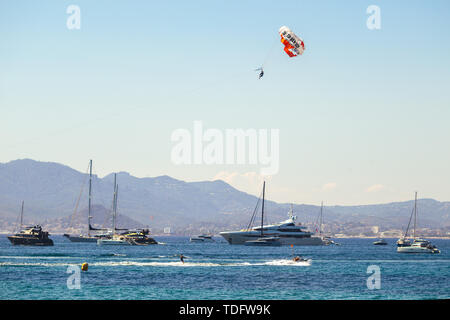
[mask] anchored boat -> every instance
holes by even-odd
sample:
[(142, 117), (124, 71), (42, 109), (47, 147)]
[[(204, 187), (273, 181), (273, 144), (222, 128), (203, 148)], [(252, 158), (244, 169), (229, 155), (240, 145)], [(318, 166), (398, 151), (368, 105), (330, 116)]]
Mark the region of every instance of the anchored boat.
[[(68, 234), (64, 234), (64, 237), (68, 238), (71, 242), (97, 242), (97, 239), (107, 237), (107, 235), (101, 234), (91, 236), (91, 231), (106, 231), (106, 229), (101, 229), (95, 228), (91, 226), (91, 221), (92, 217), (91, 210), (92, 186), (92, 160), (90, 160), (89, 165), (89, 182), (88, 205), (88, 230), (87, 235), (83, 235), (76, 236)], [(79, 200), (82, 192), (80, 192), (80, 196), (77, 201), (72, 219), (75, 214), (78, 207)]]
[(385, 240), (380, 238), (373, 242), (373, 245), (386, 245), (388, 244)]
[[(97, 245), (141, 245), (158, 244), (158, 242), (149, 236), (149, 229), (137, 229), (133, 230), (125, 229), (118, 229), (116, 225), (117, 217), (118, 186), (116, 182), (116, 173), (114, 179), (113, 209), (112, 219), (113, 221), (113, 226), (109, 236), (97, 239)], [(117, 231), (123, 231), (120, 233)]]
[(49, 237), (49, 232), (43, 231), (41, 226), (37, 225), (29, 227), (22, 229), (23, 222), (24, 202), (22, 200), (22, 207), (21, 207), (19, 232), (11, 236), (7, 237), (13, 245), (20, 245), (43, 246), (53, 246), (53, 241)]
[[(408, 225), (405, 232), (404, 236), (397, 241), (397, 252), (402, 253), (440, 253), (440, 250), (436, 246), (432, 245), (430, 241), (422, 239), (416, 237), (417, 207), (417, 192), (415, 192), (415, 199), (414, 208), (411, 214)], [(412, 242), (408, 237), (408, 233), (411, 221), (414, 216), (413, 233), (413, 237)]]
[(210, 235), (202, 234), (204, 235), (194, 236), (190, 238), (190, 242), (214, 242), (213, 238), (212, 240), (212, 235)]
[[(230, 231), (220, 232), (220, 234), (229, 244), (236, 245), (243, 245), (248, 241), (252, 241), (262, 237), (262, 233), (266, 237), (278, 237), (282, 245), (323, 245), (324, 243), (320, 237), (314, 237), (314, 233), (307, 231), (307, 227), (295, 223), (296, 217), (290, 211), (289, 219), (276, 224), (268, 225), (264, 225), (264, 216), (263, 211), (261, 217), (261, 225), (257, 227), (251, 227), (254, 221), (256, 213), (258, 209), (260, 201), (260, 198), (259, 198), (251, 219), (246, 229), (243, 229), (239, 231)], [(265, 181), (263, 185), (262, 205), (264, 208)]]

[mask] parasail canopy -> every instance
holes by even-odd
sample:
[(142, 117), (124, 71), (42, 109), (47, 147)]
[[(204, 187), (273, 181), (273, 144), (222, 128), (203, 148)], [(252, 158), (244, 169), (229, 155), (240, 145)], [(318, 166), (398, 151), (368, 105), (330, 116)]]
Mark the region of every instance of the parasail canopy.
[(279, 33), (281, 37), (281, 43), (283, 43), (285, 47), (284, 46), (284, 50), (289, 56), (290, 57), (294, 57), (298, 55), (302, 55), (305, 49), (303, 40), (291, 31), (288, 27), (284, 26), (283, 26), (279, 29)]

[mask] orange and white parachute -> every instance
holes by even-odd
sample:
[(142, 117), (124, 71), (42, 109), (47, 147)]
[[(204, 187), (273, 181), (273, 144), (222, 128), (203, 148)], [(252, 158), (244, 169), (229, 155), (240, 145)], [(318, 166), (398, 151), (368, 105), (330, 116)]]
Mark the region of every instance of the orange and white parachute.
[(283, 43), (285, 47), (284, 46), (284, 50), (289, 56), (290, 57), (294, 57), (298, 55), (302, 55), (305, 49), (303, 40), (292, 32), (288, 27), (284, 26), (283, 26), (279, 29), (279, 33), (281, 37), (281, 43)]

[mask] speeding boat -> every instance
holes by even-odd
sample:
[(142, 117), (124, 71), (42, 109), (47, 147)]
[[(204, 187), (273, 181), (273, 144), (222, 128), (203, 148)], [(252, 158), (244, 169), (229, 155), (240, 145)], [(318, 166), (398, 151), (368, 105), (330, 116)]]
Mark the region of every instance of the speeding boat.
[(293, 261), (296, 262), (308, 262), (312, 259), (306, 259), (300, 256), (297, 256), (293, 258)]

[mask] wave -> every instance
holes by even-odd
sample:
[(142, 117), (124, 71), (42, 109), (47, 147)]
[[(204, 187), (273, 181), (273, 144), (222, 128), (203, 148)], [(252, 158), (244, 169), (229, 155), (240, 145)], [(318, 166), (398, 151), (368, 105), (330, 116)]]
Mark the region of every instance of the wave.
[(266, 265), (279, 266), (307, 266), (311, 265), (311, 260), (304, 262), (296, 262), (292, 260), (285, 260), (281, 259), (279, 260), (274, 260), (262, 262), (254, 262), (256, 263), (246, 262), (220, 263), (214, 262), (184, 262), (179, 261), (159, 262), (145, 262), (129, 261), (107, 262), (98, 262), (90, 264), (93, 266), (140, 266), (171, 267), (169, 266), (178, 267), (230, 267), (253, 266), (262, 266)]
[(296, 261), (298, 262), (291, 260), (281, 259), (279, 260), (274, 260), (264, 263), (267, 265), (286, 266), (310, 266), (312, 262), (311, 258), (306, 261)]
[(125, 254), (111, 253), (108, 253), (104, 254), (97, 255), (100, 257), (111, 257), (115, 256), (124, 257), (128, 255)]
[(27, 266), (37, 266), (52, 267), (57, 266), (55, 267), (62, 266), (71, 266), (69, 265), (81, 266), (81, 264), (77, 263), (49, 263), (41, 262), (37, 263), (17, 262), (0, 262), (0, 267), (5, 266), (12, 266), (16, 267)]
[(48, 255), (40, 256), (32, 255), (34, 256), (0, 256), (0, 259), (37, 259), (35, 260), (41, 259), (45, 260), (46, 259), (60, 259), (79, 258), (77, 257), (68, 255), (60, 256), (52, 256)]
[[(90, 262), (88, 266), (95, 267), (95, 266), (102, 267), (122, 267), (126, 266), (149, 267), (235, 267), (258, 266), (307, 266), (311, 265), (311, 260), (304, 262), (294, 262), (293, 260), (279, 259), (275, 260), (256, 262), (191, 262), (185, 261), (184, 263), (180, 261), (164, 261), (166, 262), (154, 261), (145, 262), (137, 261), (108, 261)], [(70, 263), (58, 262), (54, 263), (42, 262), (0, 262), (0, 266), (42, 266), (47, 267), (70, 266), (70, 265), (81, 266), (81, 263)]]

